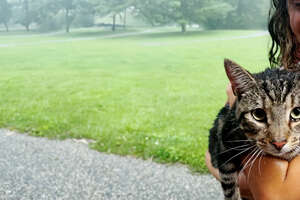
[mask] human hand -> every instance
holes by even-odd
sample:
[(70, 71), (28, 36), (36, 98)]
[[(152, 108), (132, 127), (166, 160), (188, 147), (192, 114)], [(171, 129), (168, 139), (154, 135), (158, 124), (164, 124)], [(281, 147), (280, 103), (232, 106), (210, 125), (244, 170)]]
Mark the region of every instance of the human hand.
[(288, 166), (288, 162), (277, 158), (266, 156), (259, 157), (255, 159), (249, 155), (243, 159), (242, 164), (246, 167), (239, 173), (239, 187), (242, 197), (251, 200), (257, 200), (261, 199), (262, 200), (275, 199), (279, 198), (280, 199), (284, 199), (281, 194), (276, 194), (275, 187), (277, 191), (277, 188), (283, 183), (287, 172)]
[(300, 198), (299, 182), (300, 176), (300, 156), (295, 157), (292, 161), (288, 162), (288, 161), (268, 156), (263, 156), (262, 158), (257, 159), (249, 166), (242, 172), (241, 177), (243, 176), (245, 180), (239, 180), (241, 192), (242, 196), (247, 198), (251, 193), (252, 199), (259, 200), (283, 200), (299, 200)]
[[(300, 192), (298, 184), (300, 176), (300, 156), (297, 157), (290, 162), (272, 157), (266, 156), (257, 159), (252, 162), (250, 155), (243, 160), (243, 164), (250, 163), (239, 175), (239, 189), (242, 197), (248, 200), (291, 200), (299, 200)], [(206, 164), (210, 172), (216, 179), (220, 181), (220, 178), (218, 169), (214, 168), (211, 163), (211, 158), (209, 153), (207, 150), (206, 155)]]

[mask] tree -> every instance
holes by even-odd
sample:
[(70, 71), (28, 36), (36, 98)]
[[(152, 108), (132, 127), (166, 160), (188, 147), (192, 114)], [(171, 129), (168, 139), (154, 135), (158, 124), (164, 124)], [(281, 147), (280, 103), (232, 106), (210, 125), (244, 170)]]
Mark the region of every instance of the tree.
[(201, 7), (201, 1), (197, 1), (189, 0), (191, 1), (181, 0), (172, 0), (174, 1), (170, 1), (170, 16), (174, 21), (175, 22), (180, 25), (181, 29), (181, 32), (186, 32), (186, 28), (187, 24), (190, 24), (194, 22), (195, 9), (198, 7)]
[(163, 25), (170, 23), (171, 21), (166, 12), (169, 8), (167, 7), (169, 7), (166, 0), (136, 0), (134, 3), (134, 7), (136, 16), (152, 26)]
[(65, 24), (66, 32), (69, 33), (70, 26), (73, 21), (75, 17), (75, 15), (74, 11), (76, 8), (75, 0), (61, 0), (60, 3), (60, 4), (63, 8), (65, 13)]
[(33, 18), (34, 22), (39, 26), (40, 31), (47, 31), (56, 30), (60, 28), (62, 23), (57, 21), (57, 16), (60, 10), (60, 8), (57, 0), (36, 0), (32, 2), (32, 4), (31, 8), (33, 13), (35, 13), (35, 17)]
[(24, 15), (20, 21), (22, 25), (24, 25), (26, 27), (26, 31), (29, 31), (30, 29), (30, 24), (34, 21), (35, 11), (36, 10), (31, 10), (30, 8), (30, 4), (29, 0), (25, 0), (23, 1), (23, 5), (22, 8), (23, 6)]
[(235, 10), (235, 8), (229, 3), (219, 0), (212, 0), (204, 2), (201, 8), (197, 8), (195, 11), (194, 17), (195, 17), (193, 21), (198, 24), (203, 24), (206, 28), (210, 29), (214, 29), (223, 28), (226, 26), (226, 21), (228, 14)]
[(107, 13), (111, 14), (113, 19), (112, 27), (112, 31), (115, 31), (116, 27), (116, 18), (119, 14), (120, 18), (122, 16), (121, 13), (124, 13), (124, 19), (126, 19), (126, 12), (127, 8), (131, 7), (133, 4), (133, 0), (116, 0), (112, 1), (110, 0), (106, 0), (107, 6)]
[(177, 24), (181, 27), (181, 32), (186, 32), (186, 26), (193, 23), (195, 18), (195, 9), (201, 7), (202, 0), (144, 0), (136, 0), (135, 7), (139, 15), (147, 21), (152, 25), (156, 25)]
[(90, 11), (91, 11), (91, 7), (88, 1), (80, 0), (60, 0), (59, 3), (60, 9), (61, 7), (64, 11), (65, 15), (65, 28), (67, 33), (69, 33), (70, 29), (70, 27), (76, 16), (79, 12), (82, 12), (87, 9)]
[(16, 18), (16, 22), (26, 27), (26, 31), (30, 31), (30, 25), (36, 21), (36, 17), (38, 16), (38, 5), (42, 4), (41, 3), (40, 0), (21, 0), (16, 3), (14, 3), (14, 9), (17, 15)]
[(137, 16), (143, 19), (153, 26), (159, 25), (176, 24), (180, 26), (182, 32), (185, 32), (187, 25), (198, 24), (210, 29), (225, 28), (258, 28), (265, 27), (269, 5), (269, 0), (255, 0), (251, 1), (247, 0), (136, 0), (134, 6)]
[(11, 8), (10, 4), (8, 4), (7, 0), (0, 0), (0, 23), (2, 23), (5, 27), (7, 32), (9, 31), (8, 28), (8, 23), (11, 17), (12, 11), (11, 13)]
[(94, 3), (94, 4), (96, 8), (96, 12), (101, 16), (108, 16), (108, 15), (112, 17), (112, 31), (115, 31), (116, 29), (116, 22), (117, 16), (123, 17), (122, 16), (122, 14), (123, 12), (124, 24), (126, 24), (126, 10), (132, 6), (134, 2), (134, 0), (90, 0), (90, 2)]
[(87, 1), (81, 1), (80, 5), (77, 9), (76, 12), (76, 16), (72, 24), (74, 24), (78, 27), (89, 27), (94, 25), (95, 14), (95, 10), (93, 5)]
[(236, 6), (234, 11), (229, 13), (226, 20), (227, 24), (227, 28), (243, 28), (241, 29), (248, 28), (265, 28), (267, 24), (268, 13), (269, 7), (270, 5), (269, 0), (255, 0), (251, 1), (247, 0), (235, 0), (236, 2)]

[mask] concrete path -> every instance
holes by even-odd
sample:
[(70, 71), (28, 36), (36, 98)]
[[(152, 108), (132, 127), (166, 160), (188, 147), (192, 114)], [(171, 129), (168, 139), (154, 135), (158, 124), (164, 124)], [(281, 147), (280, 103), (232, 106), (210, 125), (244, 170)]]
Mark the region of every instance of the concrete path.
[[(147, 30), (135, 32), (121, 33), (113, 33), (109, 35), (93, 37), (83, 37), (64, 39), (60, 39), (46, 40), (34, 42), (30, 42), (12, 43), (0, 43), (0, 48), (9, 47), (28, 46), (33, 46), (45, 44), (62, 43), (74, 42), (79, 41), (84, 41), (101, 39), (105, 39), (120, 38), (124, 37), (135, 36), (152, 33), (156, 33), (161, 32), (154, 29), (152, 30)], [(42, 35), (40, 36), (44, 36), (46, 35)]]
[[(86, 37), (72, 38), (66, 39), (46, 40), (34, 42), (9, 43), (0, 43), (0, 48), (14, 47), (23, 46), (33, 46), (45, 44), (62, 43), (74, 42), (79, 41), (86, 41), (90, 40), (103, 39), (120, 38), (132, 36), (137, 36), (145, 34), (163, 32), (154, 29), (152, 30), (147, 30), (138, 32), (120, 33), (103, 36), (93, 37)], [(173, 42), (141, 42), (140, 45), (143, 46), (165, 46), (178, 45), (182, 45), (198, 43), (206, 42), (221, 41), (231, 40), (252, 38), (261, 37), (268, 35), (268, 32), (264, 31), (258, 31), (258, 32), (251, 34), (239, 36), (232, 36), (217, 38), (208, 39), (196, 40), (192, 40), (177, 42), (179, 41)]]
[(0, 200), (44, 200), (63, 199), (70, 200), (74, 199), (79, 200), (155, 200), (215, 200), (222, 199), (220, 187), (218, 183), (209, 175), (192, 175), (186, 167), (174, 165), (163, 165), (130, 157), (122, 157), (114, 155), (109, 155), (97, 152), (88, 148), (86, 144), (75, 142), (72, 140), (60, 141), (31, 137), (6, 130), (0, 129)]

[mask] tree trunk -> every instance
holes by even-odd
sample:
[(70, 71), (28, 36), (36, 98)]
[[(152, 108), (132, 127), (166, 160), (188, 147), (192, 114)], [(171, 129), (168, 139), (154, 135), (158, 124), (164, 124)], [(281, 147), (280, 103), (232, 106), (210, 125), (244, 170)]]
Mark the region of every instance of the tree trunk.
[(67, 23), (66, 29), (66, 33), (69, 33), (70, 31), (70, 27)]
[(6, 22), (3, 23), (6, 29), (6, 32), (9, 32), (8, 26)]
[(124, 13), (124, 22), (123, 27), (125, 30), (126, 26), (127, 20), (126, 22), (127, 18), (126, 20), (127, 14), (126, 10), (127, 12), (127, 8), (125, 8)]
[(27, 24), (24, 26), (26, 27), (26, 31), (29, 32), (30, 30), (30, 26), (31, 25)]
[(30, 31), (29, 26), (30, 26), (30, 22), (28, 21), (30, 21), (29, 16), (29, 5), (28, 0), (25, 0), (24, 3), (25, 17), (25, 21), (26, 19), (25, 23), (26, 31), (29, 32)]
[(70, 26), (69, 17), (69, 10), (70, 9), (66, 8), (65, 20), (66, 24), (66, 33), (69, 33)]
[(186, 25), (187, 24), (183, 23), (181, 25), (181, 32), (184, 33), (186, 32)]
[(116, 13), (115, 15), (114, 13), (113, 18), (112, 31), (115, 31), (116, 29)]

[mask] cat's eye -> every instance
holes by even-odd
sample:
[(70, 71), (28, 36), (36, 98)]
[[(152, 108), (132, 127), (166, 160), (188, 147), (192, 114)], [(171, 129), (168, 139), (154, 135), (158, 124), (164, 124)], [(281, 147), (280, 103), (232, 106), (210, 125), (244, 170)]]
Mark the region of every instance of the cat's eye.
[(262, 109), (256, 109), (251, 112), (251, 113), (254, 119), (261, 122), (266, 120), (266, 114), (264, 110)]
[(297, 107), (292, 110), (290, 115), (292, 120), (296, 121), (300, 120), (300, 107)]

